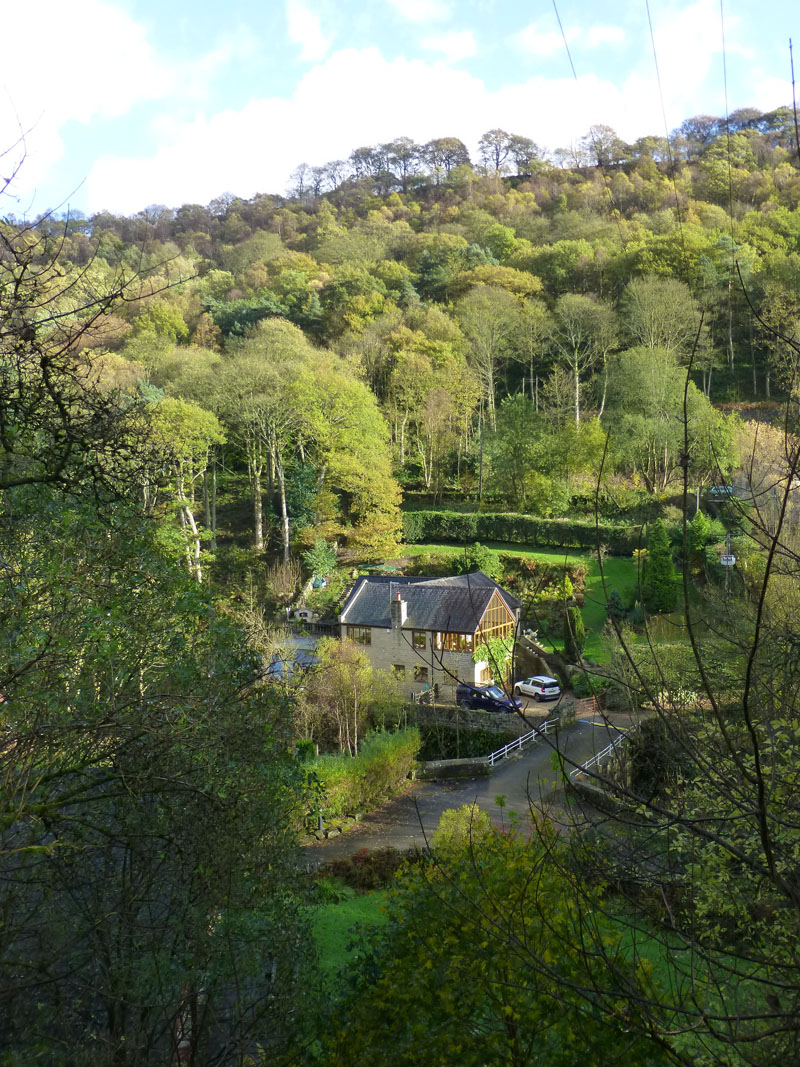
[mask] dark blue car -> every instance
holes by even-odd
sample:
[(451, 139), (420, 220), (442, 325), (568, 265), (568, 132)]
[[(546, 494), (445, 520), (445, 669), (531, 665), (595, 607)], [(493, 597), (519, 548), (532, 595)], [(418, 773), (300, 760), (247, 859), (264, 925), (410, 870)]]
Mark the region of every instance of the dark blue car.
[(456, 688), (456, 700), (461, 708), (475, 710), (483, 710), (493, 712), (517, 712), (521, 707), (521, 701), (515, 697), (508, 697), (500, 687), (495, 685), (476, 687), (461, 683)]

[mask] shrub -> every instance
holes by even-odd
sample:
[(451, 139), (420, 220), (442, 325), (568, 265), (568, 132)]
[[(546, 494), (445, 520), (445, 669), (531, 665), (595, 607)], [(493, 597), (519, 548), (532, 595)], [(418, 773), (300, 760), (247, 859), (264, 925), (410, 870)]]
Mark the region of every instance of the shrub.
[(371, 892), (385, 887), (391, 882), (398, 871), (409, 861), (409, 857), (393, 848), (388, 846), (370, 852), (365, 848), (359, 850), (352, 857), (331, 861), (322, 868), (329, 880), (335, 880), (343, 882), (347, 888), (358, 893)]
[(322, 756), (314, 762), (312, 773), (316, 779), (319, 796), (318, 807), (309, 815), (315, 815), (317, 809), (327, 820), (370, 810), (398, 791), (412, 770), (421, 742), (419, 731), (413, 727), (391, 733), (375, 733), (366, 737), (357, 756), (337, 755)]
[(496, 832), (487, 813), (479, 809), (476, 802), (453, 809), (447, 810), (442, 815), (438, 826), (432, 837), (432, 846), (440, 855), (447, 857), (479, 847), (481, 843), (490, 840)]
[(677, 604), (678, 594), (670, 540), (663, 520), (659, 519), (652, 527), (648, 541), (648, 552), (646, 560), (643, 586), (645, 605), (649, 610), (657, 612), (669, 612), (674, 610)]
[(609, 598), (606, 607), (607, 618), (618, 623), (622, 622), (626, 615), (626, 609), (623, 603), (621, 595), (617, 589), (611, 589), (609, 592)]
[(581, 659), (586, 638), (584, 624), (580, 610), (576, 605), (571, 605), (566, 609), (564, 635), (565, 657), (568, 662), (577, 663)]
[(315, 904), (322, 906), (340, 903), (355, 896), (354, 888), (342, 876), (323, 874), (315, 878), (312, 889), (312, 896)]
[(498, 732), (471, 727), (466, 729), (440, 724), (436, 726), (422, 727), (422, 744), (419, 756), (420, 760), (462, 759), (483, 757), (496, 750), (504, 741), (498, 740)]
[(613, 687), (613, 680), (607, 677), (583, 671), (572, 676), (572, 688), (576, 698), (586, 698), (603, 694)]
[(316, 757), (316, 746), (314, 741), (310, 739), (301, 739), (296, 742), (295, 749), (296, 757), (302, 762), (308, 762)]
[(453, 558), (451, 554), (432, 552), (426, 552), (414, 557), (404, 572), (410, 575), (432, 577), (445, 577), (453, 574)]
[(498, 568), (491, 550), (477, 541), (473, 544), (465, 548), (464, 553), (455, 559), (454, 564), (457, 573), (467, 574), (477, 571), (481, 571), (489, 577), (494, 578)]
[(318, 575), (326, 578), (335, 570), (337, 563), (337, 555), (335, 545), (319, 538), (315, 540), (314, 545), (303, 554), (304, 565), (311, 575)]

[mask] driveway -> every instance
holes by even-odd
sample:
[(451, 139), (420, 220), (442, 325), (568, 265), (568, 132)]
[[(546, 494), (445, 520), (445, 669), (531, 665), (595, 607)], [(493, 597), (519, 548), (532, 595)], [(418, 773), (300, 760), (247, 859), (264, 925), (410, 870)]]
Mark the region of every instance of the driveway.
[[(425, 847), (445, 810), (476, 802), (499, 827), (508, 821), (509, 812), (516, 812), (522, 820), (530, 821), (531, 805), (548, 810), (563, 806), (564, 795), (556, 751), (563, 757), (567, 770), (586, 761), (609, 744), (619, 732), (605, 724), (581, 720), (567, 730), (549, 735), (522, 753), (502, 761), (490, 776), (429, 782), (412, 782), (404, 793), (365, 817), (356, 828), (328, 840), (307, 845), (303, 850), (305, 862), (315, 865), (346, 857), (364, 848), (372, 850), (386, 846), (401, 850)], [(504, 797), (504, 807), (497, 803), (497, 797)]]

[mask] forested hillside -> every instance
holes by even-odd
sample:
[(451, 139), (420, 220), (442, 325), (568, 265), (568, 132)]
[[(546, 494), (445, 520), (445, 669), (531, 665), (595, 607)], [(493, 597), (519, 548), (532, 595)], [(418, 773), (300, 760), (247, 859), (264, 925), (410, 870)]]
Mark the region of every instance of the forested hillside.
[(348, 161), (298, 170), (295, 196), (225, 199), (172, 211), (154, 206), (134, 218), (42, 219), (37, 229), (59, 243), (59, 269), (89, 285), (103, 286), (120, 271), (143, 270), (149, 295), (116, 306), (90, 338), (94, 360), (108, 385), (146, 399), (160, 419), (200, 420), (186, 490), (221, 460), (248, 475), (252, 545), (306, 543), (315, 535), (346, 540), (378, 558), (397, 531), (398, 484), (441, 499), (453, 493), (497, 509), (559, 515), (596, 466), (609, 433), (606, 474), (618, 473), (653, 494), (674, 483), (680, 442), (664, 428), (663, 412), (682, 394), (682, 370), (691, 356), (696, 435), (704, 442), (695, 460), (694, 481), (705, 485), (734, 462), (730, 426), (718, 406), (769, 401), (785, 389), (791, 360), (771, 329), (790, 333), (796, 320), (800, 183), (788, 108), (764, 115), (745, 108), (727, 121), (702, 115), (686, 121), (670, 140), (650, 136), (627, 146), (607, 127), (593, 127), (574, 156), (559, 150), (549, 162), (529, 140), (493, 129), (482, 138), (480, 163), (453, 137), (418, 146), (406, 139), (354, 151)]
[[(404, 987), (404, 1018), (459, 1022), (459, 994), (442, 958), (441, 1000), (414, 1004), (414, 984), (394, 970), (421, 915), (426, 968), (440, 934), (440, 899), (475, 907), (447, 933), (466, 973), (485, 976), (470, 992), (472, 1017), (491, 1029), (493, 1063), (529, 1063), (541, 1025), (555, 1063), (576, 1064), (626, 1048), (643, 1063), (790, 1063), (798, 1053), (797, 726), (796, 377), (800, 315), (800, 160), (791, 110), (691, 117), (671, 135), (624, 144), (609, 127), (594, 126), (575, 150), (546, 153), (522, 135), (487, 131), (475, 160), (457, 138), (357, 147), (348, 160), (297, 168), (292, 193), (147, 210), (135, 216), (4, 218), (0, 227), (0, 1052), (2, 1064), (353, 1063), (349, 1024), (373, 1040), (377, 1065), (398, 1036), (381, 1032), (396, 983)], [(316, 745), (337, 753), (339, 775), (368, 727), (390, 730), (406, 721), (390, 679), (373, 677), (355, 645), (330, 640), (318, 650), (323, 669), (299, 688), (272, 666), (285, 656), (273, 626), (303, 590), (330, 614), (358, 566), (397, 560), (410, 542), (481, 540), (586, 549), (627, 557), (628, 603), (598, 575), (595, 649), (603, 645), (604, 679), (589, 671), (586, 693), (608, 687), (627, 712), (649, 712), (631, 779), (613, 787), (629, 818), (622, 832), (595, 825), (565, 843), (544, 823), (536, 845), (486, 832), (486, 878), (464, 826), (445, 837), (441, 867), (409, 876), (386, 939), (367, 951), (341, 1001), (317, 984), (298, 836), (321, 813), (323, 772), (307, 773)], [(576, 583), (585, 579), (586, 562), (544, 578), (536, 561), (507, 557), (507, 575), (565, 638), (565, 685), (586, 666)], [(647, 619), (678, 613), (681, 638), (654, 637)], [(411, 760), (406, 736), (393, 753), (371, 742), (376, 767)], [(730, 532), (740, 563), (733, 582), (719, 562)], [(764, 497), (748, 506), (727, 499), (735, 480)], [(463, 1062), (489, 1062), (472, 1026)], [(422, 1040), (411, 1026), (398, 1046), (413, 1064)], [(493, 558), (474, 544), (462, 562), (491, 569)], [(518, 902), (522, 926), (505, 925), (504, 899)], [(428, 574), (444, 564), (429, 556), (404, 564)], [(529, 908), (533, 868), (545, 895)], [(330, 587), (316, 595), (309, 580), (325, 575)], [(552, 898), (566, 902), (551, 923)]]

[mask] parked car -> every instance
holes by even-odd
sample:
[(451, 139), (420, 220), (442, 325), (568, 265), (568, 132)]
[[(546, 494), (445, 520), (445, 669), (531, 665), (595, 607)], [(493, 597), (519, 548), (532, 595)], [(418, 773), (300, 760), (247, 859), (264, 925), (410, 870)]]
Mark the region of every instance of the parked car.
[(717, 484), (711, 486), (708, 491), (710, 498), (726, 498), (734, 495), (734, 487), (729, 484)]
[(528, 678), (517, 681), (514, 686), (514, 692), (518, 697), (522, 695), (531, 696), (537, 701), (556, 699), (561, 695), (561, 690), (557, 679), (547, 676), (533, 676)]
[(484, 710), (492, 712), (517, 712), (521, 707), (521, 701), (516, 697), (508, 697), (498, 685), (481, 686), (477, 687), (462, 683), (457, 686), (456, 693), (456, 700), (461, 708), (476, 710)]

